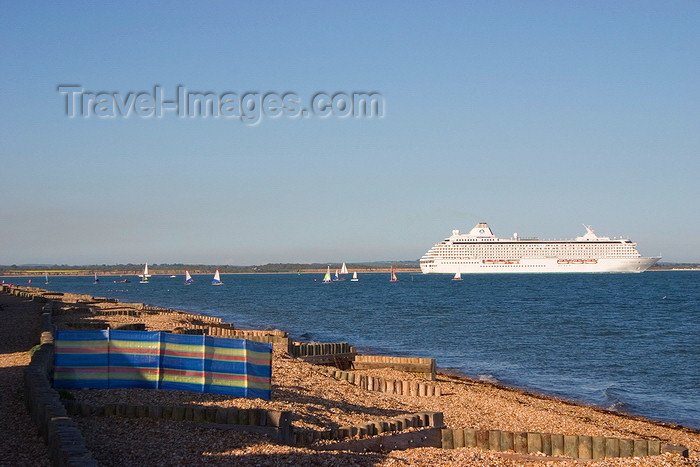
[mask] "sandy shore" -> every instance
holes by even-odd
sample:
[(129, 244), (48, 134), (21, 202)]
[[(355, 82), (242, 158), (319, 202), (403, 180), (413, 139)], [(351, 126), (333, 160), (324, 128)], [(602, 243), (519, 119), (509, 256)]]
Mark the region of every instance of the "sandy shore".
[[(224, 395), (135, 389), (91, 390), (70, 391), (76, 399), (98, 404), (117, 403), (203, 405), (292, 411), (294, 428), (318, 430), (427, 411), (443, 412), (446, 425), (451, 428), (508, 430), (632, 438), (660, 439), (662, 444), (683, 445), (690, 449), (690, 457), (686, 459), (670, 454), (645, 458), (609, 459), (587, 462), (588, 465), (647, 465), (700, 466), (700, 433), (696, 430), (637, 418), (475, 380), (439, 373), (437, 382), (443, 395), (432, 397), (413, 397), (366, 391), (346, 382), (333, 379), (321, 372), (319, 367), (303, 362), (277, 350), (273, 359), (272, 400), (232, 398)], [(279, 446), (263, 435), (229, 432), (170, 421), (105, 417), (76, 417), (90, 450), (101, 465), (440, 465), (551, 465), (551, 460), (536, 460), (472, 448), (450, 449), (423, 448), (383, 453), (320, 452), (310, 448)], [(64, 309), (57, 314), (55, 324), (62, 327), (71, 322), (99, 319), (113, 326), (130, 323), (145, 323), (148, 330), (170, 330), (183, 325), (188, 315), (92, 316), (89, 312)], [(391, 370), (361, 371), (392, 379), (418, 379), (413, 375)], [(25, 345), (23, 358), (13, 364), (16, 369), (28, 362)], [(577, 465), (583, 461), (561, 460), (556, 465)], [(9, 313), (5, 318), (21, 320), (21, 314)], [(42, 442), (37, 438), (29, 442), (30, 447)], [(9, 304), (4, 311), (13, 309), (17, 304)], [(1, 300), (16, 299), (0, 295)], [(18, 399), (7, 404), (19, 405)]]

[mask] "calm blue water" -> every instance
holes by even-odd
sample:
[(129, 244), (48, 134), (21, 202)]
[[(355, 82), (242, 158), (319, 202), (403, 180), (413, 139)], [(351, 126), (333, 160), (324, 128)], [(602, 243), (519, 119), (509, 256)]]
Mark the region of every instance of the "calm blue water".
[[(439, 367), (455, 369), (468, 376), (495, 379), (509, 385), (700, 429), (700, 272), (649, 272), (641, 274), (596, 274), (466, 275), (461, 282), (450, 281), (450, 276), (399, 274), (400, 283), (388, 283), (389, 274), (360, 274), (360, 282), (320, 283), (322, 275), (224, 275), (222, 287), (211, 287), (211, 276), (196, 276), (194, 285), (183, 286), (183, 277), (156, 276), (146, 286), (133, 277), (130, 284), (114, 284), (115, 277), (102, 277), (100, 285), (93, 285), (91, 277), (53, 277), (45, 287), (43, 277), (34, 278), (34, 285), (56, 290), (119, 298), (123, 301), (141, 302), (220, 317), (241, 327), (284, 329), (295, 339), (331, 342), (346, 341), (364, 350), (393, 355), (435, 357)], [(4, 278), (7, 282), (26, 283), (26, 279)]]

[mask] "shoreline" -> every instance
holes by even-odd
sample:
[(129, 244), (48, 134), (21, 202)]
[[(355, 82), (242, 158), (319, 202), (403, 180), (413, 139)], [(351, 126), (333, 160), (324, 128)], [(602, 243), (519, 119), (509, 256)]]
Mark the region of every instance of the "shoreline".
[(438, 367), (435, 371), (443, 376), (475, 384), (487, 385), (502, 390), (517, 393), (546, 401), (550, 401), (593, 410), (608, 415), (618, 416), (671, 429), (676, 429), (700, 435), (700, 428), (695, 428), (678, 423), (653, 419), (645, 416), (632, 414), (627, 412), (618, 411), (590, 404), (585, 402), (540, 392), (536, 389), (513, 386), (500, 382), (487, 381), (461, 374), (457, 371), (453, 371)]
[[(480, 378), (476, 375), (466, 373), (454, 368), (442, 367), (436, 367), (437, 372), (451, 378), (459, 379), (478, 384), (490, 385), (496, 388), (520, 393), (545, 400), (550, 400), (596, 410), (602, 413), (614, 414), (636, 420), (643, 421), (665, 427), (688, 430), (693, 433), (700, 434), (700, 428), (689, 426), (676, 422), (651, 418), (638, 414), (611, 409), (594, 403), (548, 392), (533, 386), (510, 384), (493, 377), (494, 381)], [(241, 330), (270, 329), (278, 330), (289, 333), (283, 329), (272, 325), (259, 324), (257, 328), (236, 328)], [(388, 351), (370, 346), (361, 348), (365, 351), (375, 356)], [(179, 313), (214, 318), (199, 311), (183, 310), (173, 310)], [(20, 284), (14, 284), (15, 287), (41, 289), (38, 284)], [(279, 273), (229, 273), (232, 274), (281, 274)], [(144, 305), (164, 308), (155, 303), (148, 303)], [(82, 295), (71, 292), (59, 292), (69, 295)], [(380, 272), (373, 271), (366, 273), (385, 274), (385, 270)], [(80, 275), (70, 277), (84, 277)], [(389, 355), (401, 357), (390, 353)]]
[[(273, 357), (273, 397), (270, 401), (234, 398), (213, 394), (141, 389), (70, 390), (78, 402), (101, 405), (127, 403), (136, 399), (141, 404), (198, 404), (207, 407), (259, 408), (270, 410), (293, 410), (295, 430), (314, 430), (366, 422), (407, 413), (434, 411), (444, 413), (445, 424), (452, 429), (505, 430), (652, 439), (689, 447), (690, 460), (670, 454), (645, 458), (645, 464), (637, 458), (606, 459), (606, 465), (668, 465), (689, 466), (700, 462), (700, 433), (692, 428), (655, 421), (526, 390), (454, 374), (448, 369), (439, 369), (435, 383), (441, 387), (441, 395), (426, 397), (400, 396), (385, 392), (371, 392), (327, 376), (319, 367), (276, 351)], [(516, 460), (518, 455), (472, 448), (449, 449), (423, 448), (379, 454), (333, 451), (330, 458), (324, 456), (323, 441), (304, 447), (287, 447), (271, 443), (261, 436), (225, 434), (231, 445), (220, 453), (222, 465), (287, 465), (394, 465), (398, 462), (407, 465), (523, 465)], [(146, 419), (123, 419), (78, 416), (76, 420), (90, 449), (101, 465), (117, 465), (122, 461), (130, 465), (146, 465), (158, 457), (148, 457), (151, 451), (181, 456), (180, 461), (192, 464), (212, 462), (206, 451), (221, 441), (223, 435), (220, 430), (197, 431), (197, 436), (192, 436), (193, 427), (186, 423), (164, 422), (155, 425)], [(175, 329), (187, 320), (195, 321), (207, 315), (150, 310), (144, 316), (92, 314), (87, 307), (102, 304), (105, 308), (140, 304), (92, 301), (86, 295), (64, 294), (68, 306), (61, 306), (55, 324), (98, 319), (116, 326), (144, 321), (148, 330)], [(352, 370), (385, 378), (417, 379), (399, 370)], [(536, 458), (527, 460), (528, 465), (544, 465), (553, 459), (568, 465), (565, 458)], [(189, 451), (180, 452), (176, 438), (192, 444)], [(156, 445), (141, 450), (145, 438)], [(164, 440), (152, 440), (154, 431), (163, 435)], [(192, 449), (203, 453), (192, 458)], [(126, 453), (127, 459), (120, 457), (120, 453)], [(251, 457), (251, 453), (265, 453)], [(174, 432), (176, 437), (168, 440)]]

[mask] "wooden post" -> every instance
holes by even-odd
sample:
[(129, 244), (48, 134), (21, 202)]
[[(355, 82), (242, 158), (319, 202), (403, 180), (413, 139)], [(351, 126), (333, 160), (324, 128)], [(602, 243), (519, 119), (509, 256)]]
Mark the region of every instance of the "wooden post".
[(619, 453), (620, 457), (633, 457), (633, 440), (629, 439), (619, 439)]
[(448, 428), (443, 428), (441, 432), (442, 434), (442, 448), (445, 449), (454, 449), (453, 434), (453, 430)]
[(580, 435), (579, 438), (579, 452), (578, 457), (581, 459), (592, 459), (592, 436)]
[(454, 430), (453, 431), (453, 441), (454, 447), (455, 449), (464, 447), (465, 445), (465, 430), (463, 429), (456, 429)]
[(620, 457), (620, 440), (617, 438), (605, 438), (605, 457)]
[[(227, 408), (227, 424), (232, 424), (236, 425), (239, 424), (238, 409), (236, 408)], [(194, 421), (202, 421), (204, 418), (204, 407), (196, 407), (194, 415)]]
[(649, 456), (660, 455), (661, 451), (661, 444), (660, 440), (649, 440), (648, 443), (648, 454)]
[(533, 453), (542, 452), (542, 434), (533, 432), (527, 432), (527, 453)]
[(514, 433), (510, 431), (501, 431), (501, 438), (500, 442), (501, 450), (504, 451), (514, 450)]
[(488, 445), (490, 450), (498, 451), (502, 451), (501, 442), (501, 430), (489, 430), (488, 435)]
[(647, 440), (635, 439), (633, 442), (633, 453), (634, 457), (643, 457), (648, 455), (648, 444)]
[(476, 434), (477, 447), (483, 449), (489, 449), (489, 434), (488, 430), (478, 430)]
[(150, 418), (161, 418), (162, 416), (162, 407), (158, 405), (149, 405), (148, 410), (148, 414)]
[[(226, 424), (227, 422), (227, 409), (222, 407), (218, 407), (216, 411), (215, 418), (215, 423), (220, 424)], [(191, 409), (189, 413), (192, 413)]]
[(477, 445), (477, 431), (475, 430), (466, 430), (464, 431), (465, 443), (465, 447), (476, 447)]
[(596, 459), (605, 458), (605, 438), (603, 437), (594, 436), (592, 439), (592, 458)]
[(514, 432), (514, 449), (516, 453), (523, 453), (523, 454), (527, 453), (527, 432)]
[(444, 417), (442, 412), (428, 412), (428, 425), (426, 426), (439, 427), (444, 427)]
[(568, 457), (578, 458), (579, 451), (578, 446), (578, 435), (564, 435), (564, 455)]
[(545, 455), (550, 456), (552, 455), (552, 435), (548, 433), (544, 433), (540, 436), (542, 436), (542, 451)]
[(172, 412), (172, 420), (180, 421), (184, 420), (185, 410), (185, 408), (181, 406), (174, 406)]

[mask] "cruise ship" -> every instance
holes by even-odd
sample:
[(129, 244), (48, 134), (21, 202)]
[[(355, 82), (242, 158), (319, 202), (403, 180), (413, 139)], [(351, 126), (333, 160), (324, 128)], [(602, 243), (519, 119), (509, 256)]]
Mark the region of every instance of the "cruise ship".
[(463, 274), (468, 273), (566, 273), (643, 272), (657, 262), (661, 257), (642, 257), (636, 248), (636, 244), (627, 239), (603, 237), (597, 236), (590, 226), (584, 226), (587, 230), (585, 234), (572, 240), (541, 240), (537, 238), (520, 238), (516, 232), (511, 239), (496, 238), (487, 223), (478, 223), (467, 235), (453, 229), (451, 236), (434, 245), (420, 260), (420, 266), (423, 273)]

